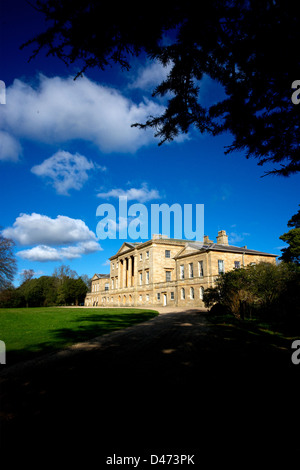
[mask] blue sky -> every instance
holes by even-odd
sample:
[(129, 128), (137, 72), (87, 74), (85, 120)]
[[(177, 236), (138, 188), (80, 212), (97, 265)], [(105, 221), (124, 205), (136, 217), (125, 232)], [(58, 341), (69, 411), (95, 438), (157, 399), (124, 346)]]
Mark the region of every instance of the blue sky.
[[(33, 269), (37, 276), (52, 273), (57, 265), (67, 264), (79, 274), (108, 273), (109, 267), (107, 261), (118, 249), (124, 240), (97, 240), (96, 228), (100, 218), (95, 217), (98, 205), (107, 202), (118, 208), (118, 195), (128, 195), (128, 204), (144, 203), (150, 211), (151, 204), (204, 204), (204, 232), (215, 242), (218, 230), (226, 229), (231, 244), (273, 253), (279, 255), (284, 244), (278, 237), (287, 230), (287, 222), (298, 209), (300, 175), (287, 178), (269, 176), (261, 177), (271, 166), (259, 167), (254, 159), (247, 160), (242, 153), (224, 154), (224, 146), (229, 145), (233, 139), (229, 134), (213, 138), (192, 132), (172, 143), (159, 146), (152, 132), (130, 128), (130, 124), (137, 121), (144, 122), (148, 115), (157, 113), (163, 109), (165, 101), (151, 98), (151, 92), (167, 72), (157, 64), (149, 62), (143, 57), (137, 59), (129, 73), (113, 67), (105, 72), (96, 70), (88, 71), (84, 77), (74, 81), (79, 64), (68, 68), (57, 59), (45, 57), (44, 51), (28, 64), (32, 48), (19, 51), (19, 45), (43, 29), (43, 18), (23, 1), (1, 0), (0, 78), (6, 84), (6, 104), (0, 104), (0, 119), (1, 225), (4, 235), (12, 237), (16, 243), (15, 249), (18, 265), (17, 285), (23, 269)], [(207, 79), (202, 85), (200, 99), (204, 102), (215, 100), (219, 91)]]

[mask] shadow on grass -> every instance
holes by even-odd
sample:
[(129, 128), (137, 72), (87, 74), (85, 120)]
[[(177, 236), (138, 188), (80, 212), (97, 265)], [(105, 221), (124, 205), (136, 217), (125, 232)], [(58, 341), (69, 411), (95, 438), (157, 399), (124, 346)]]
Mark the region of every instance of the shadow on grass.
[(102, 314), (91, 316), (83, 316), (73, 321), (74, 324), (79, 324), (79, 326), (70, 328), (61, 328), (55, 332), (56, 341), (69, 344), (73, 344), (103, 335), (117, 330), (126, 328), (139, 323), (144, 322), (153, 317), (153, 313), (151, 314), (144, 312), (125, 314)]
[(210, 340), (216, 339), (218, 344), (226, 366), (234, 371), (239, 371), (240, 376), (250, 377), (250, 371), (255, 380), (253, 383), (265, 383), (269, 378), (282, 379), (282, 384), (287, 376), (299, 383), (299, 374), (291, 360), (291, 356), (293, 351), (291, 347), (293, 341), (297, 336), (299, 332), (299, 325), (296, 325), (295, 329), (286, 328), (282, 328), (282, 325), (275, 323), (271, 324), (263, 323), (257, 319), (247, 320), (240, 320), (228, 315), (209, 315), (209, 312), (206, 317), (212, 328), (213, 335)]
[(7, 352), (7, 364), (12, 365), (18, 362), (26, 360), (34, 359), (42, 355), (54, 352), (77, 343), (87, 341), (100, 336), (147, 321), (157, 315), (157, 312), (149, 310), (142, 310), (130, 311), (126, 310), (119, 313), (102, 313), (90, 315), (84, 315), (72, 319), (69, 323), (70, 327), (66, 328), (61, 328), (51, 331), (52, 339), (53, 340), (35, 344), (21, 350), (11, 350)]

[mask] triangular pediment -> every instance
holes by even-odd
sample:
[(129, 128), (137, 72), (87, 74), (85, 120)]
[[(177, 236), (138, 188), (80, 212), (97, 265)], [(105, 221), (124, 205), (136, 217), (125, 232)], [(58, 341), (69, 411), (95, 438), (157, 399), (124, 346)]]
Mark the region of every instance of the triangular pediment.
[(99, 278), (98, 274), (94, 274), (95, 275), (91, 278), (91, 282), (92, 281), (99, 279)]
[(122, 254), (124, 252), (128, 251), (129, 249), (133, 249), (134, 247), (133, 245), (127, 242), (124, 242), (116, 254), (117, 255)]
[(176, 255), (174, 258), (182, 257), (190, 255), (194, 253), (196, 254), (198, 252), (202, 249), (202, 244), (200, 243), (196, 245), (195, 243), (195, 245), (187, 243)]

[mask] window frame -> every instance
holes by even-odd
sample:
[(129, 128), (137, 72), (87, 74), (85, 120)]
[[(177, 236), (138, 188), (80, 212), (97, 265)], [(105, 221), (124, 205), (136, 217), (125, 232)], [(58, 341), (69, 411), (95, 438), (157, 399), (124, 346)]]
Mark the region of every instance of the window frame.
[(191, 286), (190, 289), (190, 299), (193, 300), (195, 299), (195, 292), (194, 287)]
[(204, 292), (204, 287), (202, 286), (200, 286), (199, 291), (199, 296), (200, 300), (203, 300)]
[[(224, 274), (225, 272), (225, 264), (224, 260), (220, 259), (218, 261), (218, 274), (221, 275), (219, 274)], [(219, 268), (222, 266), (222, 269)]]
[(183, 264), (184, 265), (180, 265), (180, 279), (183, 280), (185, 279), (185, 265)]
[(198, 261), (198, 271), (199, 277), (204, 277), (204, 265), (203, 260), (199, 260), (201, 261)]

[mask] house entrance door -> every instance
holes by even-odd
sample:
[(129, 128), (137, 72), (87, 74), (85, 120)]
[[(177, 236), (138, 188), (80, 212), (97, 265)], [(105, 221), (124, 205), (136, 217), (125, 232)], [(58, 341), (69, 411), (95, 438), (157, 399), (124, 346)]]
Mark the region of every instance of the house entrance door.
[(166, 306), (167, 304), (167, 294), (163, 294), (163, 305)]

